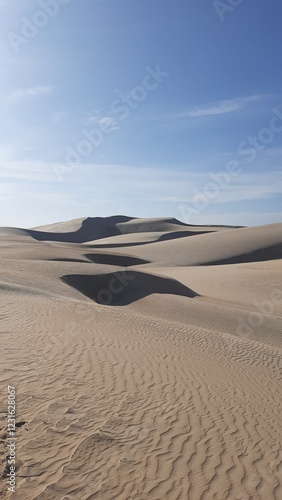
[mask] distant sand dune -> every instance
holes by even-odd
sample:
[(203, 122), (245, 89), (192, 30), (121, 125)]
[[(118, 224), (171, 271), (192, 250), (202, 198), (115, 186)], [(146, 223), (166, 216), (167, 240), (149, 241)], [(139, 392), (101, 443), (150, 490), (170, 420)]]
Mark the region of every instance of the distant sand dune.
[(124, 216), (114, 216), (105, 218), (92, 218), (80, 219), (68, 222), (45, 226), (40, 227), (33, 230), (28, 230), (29, 234), (36, 239), (40, 240), (59, 241), (80, 243), (126, 233), (130, 233), (154, 231), (166, 231), (179, 229), (179, 226), (187, 226), (175, 219), (155, 219), (147, 220), (131, 218)]
[[(130, 254), (146, 259), (152, 262), (176, 266), (186, 266), (220, 264), (237, 263), (268, 260), (278, 259), (282, 258), (282, 224), (273, 224), (271, 225), (248, 228), (231, 229), (207, 234), (202, 234), (192, 237), (153, 242), (143, 247), (139, 246), (130, 248)], [(127, 247), (120, 247), (116, 249), (111, 250), (121, 252)]]
[(156, 231), (141, 233), (132, 233), (124, 234), (107, 238), (85, 242), (89, 246), (100, 248), (98, 247), (107, 248), (111, 248), (122, 247), (123, 245), (127, 247), (132, 246), (144, 245), (153, 242), (165, 241), (192, 236), (214, 232), (206, 230), (201, 231), (198, 226), (192, 231), (183, 231), (177, 230), (170, 232), (154, 232)]
[[(184, 227), (189, 228), (191, 234), (193, 228), (196, 232), (201, 231), (203, 232), (217, 230), (216, 226), (205, 227), (188, 225), (175, 219), (156, 218), (152, 219), (140, 219), (123, 216), (102, 217), (76, 219), (72, 221), (63, 222), (35, 228), (22, 230), (17, 228), (8, 228), (8, 231), (19, 234), (31, 235), (34, 239), (42, 241), (51, 241), (77, 243), (87, 242), (124, 234), (140, 233), (147, 232), (161, 232), (165, 233), (177, 231)], [(2, 231), (7, 232), (7, 228), (0, 228), (0, 236)], [(224, 226), (219, 229), (224, 229)]]

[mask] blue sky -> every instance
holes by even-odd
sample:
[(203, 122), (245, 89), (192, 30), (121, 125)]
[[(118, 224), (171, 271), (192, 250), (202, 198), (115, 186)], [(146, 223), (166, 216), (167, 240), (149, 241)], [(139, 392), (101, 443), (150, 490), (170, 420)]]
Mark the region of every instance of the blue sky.
[(2, 0), (0, 23), (1, 32), (0, 49), (2, 76), (0, 83), (1, 116), (0, 133), (0, 225), (29, 227), (78, 217), (120, 214), (144, 217), (172, 216), (191, 224), (225, 224), (254, 225), (282, 221), (282, 180), (281, 163), (282, 143), (282, 92), (281, 88), (282, 0), (13, 0)]

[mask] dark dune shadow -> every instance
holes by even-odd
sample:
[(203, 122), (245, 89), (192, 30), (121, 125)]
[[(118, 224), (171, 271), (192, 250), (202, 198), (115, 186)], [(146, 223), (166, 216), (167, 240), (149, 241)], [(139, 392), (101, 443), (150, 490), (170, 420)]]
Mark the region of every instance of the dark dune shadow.
[(145, 264), (149, 263), (149, 261), (134, 257), (125, 255), (113, 254), (114, 255), (106, 254), (85, 254), (85, 257), (92, 261), (93, 263), (102, 264), (113, 265), (117, 266), (128, 267), (136, 265)]
[(197, 296), (198, 294), (178, 281), (173, 279), (140, 272), (130, 271), (124, 271), (107, 274), (99, 275), (68, 275), (61, 277), (62, 281), (66, 283), (99, 304), (119, 306), (130, 304), (142, 298), (155, 293), (160, 294), (170, 294), (192, 298)]
[(86, 260), (73, 258), (50, 258), (45, 260), (51, 262), (69, 262), (84, 263), (88, 264), (90, 263)]
[(85, 245), (85, 248), (98, 249), (102, 249), (121, 248), (134, 247), (148, 244), (149, 243), (153, 243), (153, 241), (151, 241), (149, 242), (128, 243), (124, 243), (100, 244), (95, 244)]

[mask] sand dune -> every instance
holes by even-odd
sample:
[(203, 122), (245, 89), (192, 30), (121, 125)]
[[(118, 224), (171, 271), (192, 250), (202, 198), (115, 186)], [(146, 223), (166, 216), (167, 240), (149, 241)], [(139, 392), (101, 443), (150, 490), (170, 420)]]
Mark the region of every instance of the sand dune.
[(7, 488), (7, 432), (6, 395), (2, 401), (1, 424), (1, 470), (0, 497), (25, 500), (91, 500), (95, 499), (218, 500), (269, 500), (282, 498), (281, 354), (282, 350), (282, 224), (245, 228), (186, 225), (174, 219), (140, 219), (122, 216), (104, 218), (87, 218), (30, 229), (0, 228), (1, 364), (1, 381), (4, 395), (8, 383), (17, 390), (17, 491), (9, 496)]
[(80, 243), (118, 235), (120, 234), (156, 231), (172, 231), (186, 225), (174, 219), (150, 219), (148, 220), (132, 218), (124, 216), (114, 216), (103, 218), (98, 217), (94, 218), (76, 219), (72, 221), (44, 226), (28, 230), (29, 234), (36, 239), (40, 240), (59, 241), (65, 242)]
[(131, 233), (124, 234), (107, 238), (103, 238), (96, 240), (85, 242), (88, 246), (99, 248), (99, 247), (106, 248), (112, 248), (124, 246), (128, 247), (136, 245), (143, 245), (151, 242), (155, 242), (166, 241), (174, 239), (183, 238), (190, 236), (195, 236), (201, 234), (206, 234), (220, 230), (217, 228), (210, 231), (206, 229), (201, 229), (200, 227), (196, 227), (191, 230), (184, 230), (186, 231), (176, 230), (167, 232), (159, 231), (156, 232), (154, 231), (149, 232)]
[(0, 228), (0, 232), (14, 234), (24, 234), (29, 235), (37, 240), (44, 241), (51, 241), (77, 243), (88, 242), (119, 235), (136, 233), (151, 232), (159, 232), (166, 233), (183, 230), (185, 228), (190, 232), (203, 232), (216, 231), (219, 229), (225, 229), (225, 226), (219, 228), (215, 226), (206, 227), (196, 226), (191, 226), (181, 222), (176, 219), (157, 218), (147, 219), (140, 219), (124, 216), (113, 216), (109, 217), (81, 218), (70, 221), (57, 223), (38, 227), (33, 229), (5, 228)]
[[(141, 257), (151, 262), (167, 265), (184, 266), (239, 263), (257, 261), (280, 259), (282, 252), (282, 224), (274, 224), (265, 226), (248, 228), (233, 229), (207, 234), (201, 234), (194, 237), (173, 238), (167, 241), (162, 241), (152, 242), (144, 247), (138, 246), (130, 248), (130, 253), (137, 257)], [(123, 252), (127, 247), (120, 246), (118, 249), (113, 248), (113, 251)]]

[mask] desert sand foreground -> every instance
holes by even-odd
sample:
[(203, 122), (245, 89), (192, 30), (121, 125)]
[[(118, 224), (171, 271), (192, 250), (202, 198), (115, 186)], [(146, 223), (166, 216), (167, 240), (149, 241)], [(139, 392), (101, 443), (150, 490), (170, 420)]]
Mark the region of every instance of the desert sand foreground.
[[(282, 498), (282, 433), (281, 370), (282, 334), (282, 223), (250, 228), (185, 225), (175, 219), (139, 219), (122, 216), (104, 218), (87, 218), (28, 230), (12, 228), (0, 228), (1, 366), (1, 498), (28, 500), (92, 500), (97, 499), (182, 500), (269, 500)], [(7, 385), (16, 388), (16, 493), (8, 493), (7, 472)]]

